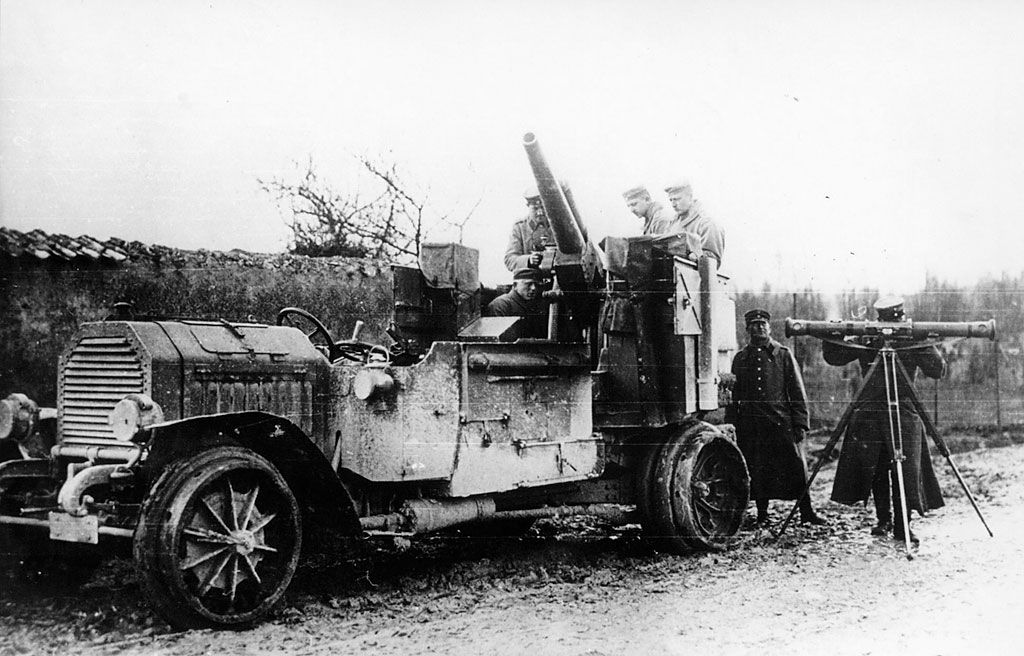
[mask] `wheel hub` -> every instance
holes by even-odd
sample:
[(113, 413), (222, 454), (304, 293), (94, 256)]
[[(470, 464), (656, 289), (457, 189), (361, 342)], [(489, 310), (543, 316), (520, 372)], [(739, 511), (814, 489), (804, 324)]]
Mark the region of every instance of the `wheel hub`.
[(243, 556), (248, 556), (254, 552), (257, 545), (255, 536), (251, 531), (240, 529), (231, 532), (229, 536), (234, 545), (235, 552)]

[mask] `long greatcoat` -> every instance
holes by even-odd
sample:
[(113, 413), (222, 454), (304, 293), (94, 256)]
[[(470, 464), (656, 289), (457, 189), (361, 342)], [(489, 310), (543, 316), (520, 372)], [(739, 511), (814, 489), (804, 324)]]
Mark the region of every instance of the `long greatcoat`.
[(533, 252), (544, 251), (546, 247), (555, 243), (550, 227), (547, 223), (537, 222), (532, 213), (513, 224), (508, 241), (504, 258), (504, 262), (507, 269), (512, 272), (529, 266), (529, 259)]
[(736, 378), (733, 393), (733, 401), (727, 409), (725, 420), (736, 425), (738, 445), (746, 460), (751, 480), (751, 499), (797, 499), (806, 485), (806, 467), (802, 449), (794, 440), (796, 429), (807, 431), (809, 415), (804, 385), (791, 350), (776, 341), (770, 340), (766, 346), (748, 345), (737, 353), (732, 364), (732, 372)]
[[(855, 504), (868, 500), (872, 484), (881, 457), (883, 463), (891, 461), (892, 449), (884, 373), (879, 370), (861, 396), (862, 401), (854, 411), (844, 437), (831, 497), (835, 501), (846, 504)], [(901, 393), (898, 416), (902, 431), (904, 460), (902, 467), (908, 508), (923, 514), (928, 510), (942, 507), (944, 502), (931, 460), (926, 438), (920, 418), (906, 394)], [(945, 362), (934, 345), (921, 348), (896, 349), (897, 356), (913, 382), (918, 370), (929, 378), (940, 378), (945, 371)], [(822, 344), (824, 361), (833, 365), (843, 365), (859, 359), (862, 375), (866, 375), (882, 344), (878, 342), (869, 342), (864, 349), (826, 341)]]

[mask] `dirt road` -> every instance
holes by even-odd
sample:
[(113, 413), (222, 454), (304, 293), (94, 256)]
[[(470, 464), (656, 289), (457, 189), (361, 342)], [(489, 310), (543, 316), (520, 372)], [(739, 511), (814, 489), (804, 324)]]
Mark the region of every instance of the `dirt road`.
[[(978, 498), (995, 537), (989, 538), (943, 460), (936, 460), (948, 506), (913, 525), (923, 543), (909, 562), (898, 543), (868, 535), (874, 511), (826, 503), (833, 467), (825, 466), (812, 492), (831, 525), (824, 527), (793, 526), (778, 543), (764, 530), (745, 529), (733, 547), (723, 553), (681, 558), (654, 552), (633, 527), (614, 528), (588, 523), (541, 525), (526, 539), (491, 539), (450, 536), (421, 541), (403, 550), (392, 548), (345, 564), (329, 563), (305, 568), (274, 621), (244, 632), (193, 631), (176, 634), (151, 614), (140, 595), (127, 560), (107, 565), (78, 593), (56, 592), (52, 585), (17, 586), (0, 593), (0, 654), (50, 654), (74, 650), (86, 654), (443, 654), (609, 655), (614, 654), (1017, 654), (1024, 638), (1024, 445), (960, 453), (955, 459)], [(780, 524), (789, 506), (777, 501), (772, 518)]]

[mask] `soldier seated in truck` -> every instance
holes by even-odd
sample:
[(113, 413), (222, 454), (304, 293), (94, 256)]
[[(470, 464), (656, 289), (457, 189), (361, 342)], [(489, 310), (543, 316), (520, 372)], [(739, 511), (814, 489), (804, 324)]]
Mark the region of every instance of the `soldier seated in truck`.
[(526, 325), (522, 337), (545, 337), (546, 330), (547, 305), (541, 297), (542, 287), (545, 281), (544, 272), (536, 268), (524, 267), (516, 270), (513, 277), (513, 285), (510, 291), (497, 297), (488, 304), (485, 311), (485, 316), (521, 316), (525, 318)]

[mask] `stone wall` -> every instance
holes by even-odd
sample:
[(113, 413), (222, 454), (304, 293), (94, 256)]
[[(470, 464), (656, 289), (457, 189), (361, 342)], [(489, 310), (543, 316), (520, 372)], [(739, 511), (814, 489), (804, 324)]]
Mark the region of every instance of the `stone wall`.
[(119, 263), (45, 259), (0, 256), (0, 399), (12, 392), (23, 392), (43, 405), (53, 406), (56, 398), (57, 359), (80, 324), (109, 317), (116, 302), (132, 302), (135, 314), (273, 323), (280, 308), (288, 306), (302, 307), (321, 319), (337, 339), (350, 336), (355, 320), (362, 319), (366, 324), (361, 337), (368, 342), (387, 342), (384, 332), (392, 316), (391, 270), (387, 264), (366, 260), (243, 253), (193, 252), (131, 243), (127, 259)]

